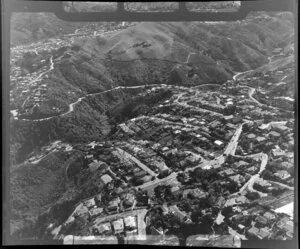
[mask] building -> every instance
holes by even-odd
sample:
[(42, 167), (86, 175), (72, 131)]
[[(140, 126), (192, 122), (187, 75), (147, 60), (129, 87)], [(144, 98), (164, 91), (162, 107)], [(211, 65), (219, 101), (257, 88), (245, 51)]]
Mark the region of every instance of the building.
[(143, 181), (143, 183), (145, 183), (151, 181), (152, 177), (151, 175), (147, 175), (143, 177), (142, 176), (141, 181)]
[(235, 173), (232, 169), (227, 169), (225, 170), (220, 172), (221, 175), (223, 176), (227, 176), (231, 175)]
[(177, 205), (173, 205), (169, 207), (170, 212), (176, 216), (178, 219), (179, 217), (179, 220), (183, 222), (184, 221), (187, 219), (187, 215), (183, 212), (178, 209)]
[(96, 204), (94, 198), (90, 198), (92, 199), (85, 200), (83, 204), (88, 208), (91, 208), (95, 206)]
[(131, 207), (133, 204), (135, 200), (135, 196), (133, 194), (129, 193), (127, 194), (126, 194), (123, 204), (128, 207)]
[(269, 133), (270, 138), (273, 139), (278, 139), (281, 135), (281, 134), (275, 131), (273, 131)]
[(244, 166), (248, 166), (249, 164), (250, 163), (241, 160), (239, 161), (235, 163), (234, 162), (234, 167), (238, 168)]
[(229, 178), (239, 184), (243, 183), (244, 181), (245, 183), (245, 179), (242, 175), (238, 174), (237, 175), (231, 176)]
[(76, 208), (75, 214), (74, 212), (74, 217), (84, 217), (86, 219), (88, 218), (90, 214), (89, 215), (89, 211), (88, 209), (85, 205), (81, 204)]
[(97, 224), (93, 227), (96, 228), (98, 230), (99, 234), (111, 234), (112, 232), (111, 224), (108, 221), (107, 223), (103, 223)]
[(103, 208), (94, 208), (89, 211), (91, 216), (91, 217), (95, 217), (99, 215), (103, 212)]
[(107, 208), (109, 212), (116, 211), (118, 210), (120, 201), (120, 198), (117, 198), (109, 202), (109, 204)]
[(272, 127), (275, 131), (284, 135), (285, 134), (289, 131), (289, 128), (283, 125), (278, 124), (280, 125), (274, 125), (273, 123)]
[(255, 139), (256, 135), (255, 137), (255, 134), (251, 133), (246, 136), (246, 137), (251, 140)]
[(246, 172), (247, 172), (251, 174), (256, 172), (258, 169), (257, 167), (253, 166), (248, 168), (247, 167)]
[(107, 174), (103, 175), (100, 177), (100, 178), (104, 185), (106, 185), (112, 181), (112, 178)]
[(263, 216), (267, 218), (268, 220), (272, 220), (276, 219), (276, 215), (268, 211), (263, 215)]
[(137, 220), (135, 216), (128, 216), (124, 218), (124, 222), (125, 228), (129, 230), (133, 230), (137, 229)]
[(115, 234), (122, 233), (124, 230), (124, 223), (122, 218), (119, 219), (112, 222), (112, 223), (114, 230)]
[(284, 180), (290, 177), (290, 174), (285, 170), (281, 170), (277, 172), (273, 175), (279, 176), (278, 177), (283, 180)]
[(263, 227), (261, 226), (266, 226), (268, 222), (267, 218), (263, 216), (257, 216), (255, 220), (256, 222), (256, 226), (259, 227), (257, 226)]
[(93, 162), (92, 162), (88, 165), (91, 172), (95, 172), (99, 167), (103, 167), (106, 166), (106, 163), (105, 163), (101, 161), (94, 160)]
[(285, 152), (279, 148), (274, 148), (276, 149), (272, 149), (271, 154), (274, 158), (278, 158), (284, 156), (285, 154)]
[(223, 147), (224, 143), (223, 142), (219, 140), (215, 140), (214, 143), (215, 146), (220, 149)]
[(258, 234), (257, 235), (258, 238), (260, 239), (264, 239), (268, 238), (271, 234), (265, 226), (264, 228), (262, 228), (260, 229)]
[(206, 193), (205, 193), (198, 188), (193, 189), (189, 190), (188, 195), (189, 196), (193, 198), (197, 198), (199, 199), (204, 198), (206, 197)]
[(265, 137), (259, 136), (254, 140), (258, 143), (259, 143), (263, 142), (267, 140)]

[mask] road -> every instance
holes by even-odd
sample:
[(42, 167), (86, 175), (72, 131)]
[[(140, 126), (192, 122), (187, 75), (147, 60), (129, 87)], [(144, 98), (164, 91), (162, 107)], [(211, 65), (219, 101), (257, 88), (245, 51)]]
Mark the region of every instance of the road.
[[(154, 86), (158, 87), (161, 86), (165, 86), (164, 84), (160, 85), (154, 84), (149, 84), (151, 85), (146, 85), (134, 86), (130, 87), (120, 86), (107, 90), (106, 90), (96, 93), (87, 94), (86, 96), (78, 98), (76, 101), (68, 105), (68, 109), (66, 112), (56, 115), (51, 116), (46, 118), (34, 119), (21, 119), (19, 120), (28, 121), (43, 121), (53, 119), (53, 118), (65, 116), (73, 112), (75, 108), (75, 106), (79, 103), (84, 99), (90, 96), (95, 96), (101, 94), (108, 93), (106, 92), (111, 92), (115, 90), (122, 89), (136, 89), (141, 88)], [(47, 73), (49, 71), (48, 69)]]

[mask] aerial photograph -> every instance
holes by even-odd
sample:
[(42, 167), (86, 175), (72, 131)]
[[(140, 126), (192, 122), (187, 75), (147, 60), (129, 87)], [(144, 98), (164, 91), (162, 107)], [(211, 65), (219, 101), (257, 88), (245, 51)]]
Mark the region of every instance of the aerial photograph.
[[(295, 18), (292, 12), (252, 11), (243, 19), (234, 21), (164, 21), (159, 22), (137, 21), (75, 22), (62, 20), (50, 12), (13, 12), (10, 19), (9, 160), (9, 234), (16, 239), (61, 241), (65, 244), (133, 244), (185, 246), (240, 247), (244, 240), (290, 240), (294, 238), (295, 167), (294, 156), (296, 79), (295, 74)], [(205, 2), (186, 2), (187, 11), (214, 13), (238, 10), (242, 1)], [(117, 2), (64, 2), (64, 12), (79, 13), (93, 11), (116, 11)], [(128, 2), (123, 5), (128, 12), (166, 11), (175, 12), (179, 2)]]

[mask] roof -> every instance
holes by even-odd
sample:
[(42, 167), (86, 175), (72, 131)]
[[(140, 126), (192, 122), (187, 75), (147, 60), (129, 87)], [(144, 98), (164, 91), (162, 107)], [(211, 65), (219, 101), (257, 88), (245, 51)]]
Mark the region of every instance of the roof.
[(100, 178), (105, 185), (112, 181), (112, 178), (107, 174), (103, 175), (100, 177)]
[(214, 142), (215, 144), (221, 146), (219, 145), (223, 145), (223, 142), (219, 140), (215, 140)]
[(119, 219), (114, 221), (113, 220), (112, 224), (114, 228), (115, 232), (123, 231), (124, 230), (124, 226), (123, 219)]
[(126, 227), (137, 227), (136, 218), (137, 217), (132, 216), (128, 216), (124, 218), (124, 222)]
[(94, 198), (92, 198), (84, 201), (84, 205), (87, 207), (91, 207), (95, 205), (96, 205)]
[(269, 230), (268, 232), (266, 228), (261, 228), (263, 229), (260, 229), (257, 235), (259, 238), (263, 239), (269, 236), (270, 234)]
[(265, 139), (267, 138), (263, 137), (260, 136), (256, 138), (256, 141), (261, 142), (267, 140)]
[(97, 208), (90, 210), (90, 212), (91, 216), (95, 216), (101, 214), (103, 212), (103, 208)]
[(269, 221), (265, 218), (267, 217), (261, 216), (257, 216), (255, 220), (256, 221), (263, 224), (265, 224)]
[(251, 133), (247, 135), (247, 138), (252, 139), (256, 137), (255, 134)]
[(100, 166), (100, 163), (98, 161), (94, 161), (92, 162), (88, 165), (90, 170), (93, 172), (97, 170)]
[(244, 166), (245, 165), (249, 165), (249, 163), (241, 160), (235, 163), (236, 168), (237, 167)]
[(269, 133), (269, 135), (275, 137), (279, 137), (280, 135), (281, 134), (275, 131), (273, 131)]
[(106, 231), (111, 231), (111, 225), (108, 221), (107, 223), (103, 223), (95, 225), (95, 226), (98, 230), (101, 234), (102, 233)]

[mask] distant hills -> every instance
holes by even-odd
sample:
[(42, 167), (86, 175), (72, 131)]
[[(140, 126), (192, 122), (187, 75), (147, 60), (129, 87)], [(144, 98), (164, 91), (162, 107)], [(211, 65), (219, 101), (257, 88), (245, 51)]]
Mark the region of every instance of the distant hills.
[[(86, 68), (93, 68), (98, 69), (97, 76), (106, 75), (102, 78), (103, 83), (109, 79), (119, 85), (140, 85), (156, 83), (179, 84), (189, 86), (207, 83), (222, 83), (231, 78), (234, 73), (256, 68), (267, 63), (270, 55), (274, 48), (290, 46), (293, 38), (287, 35), (294, 33), (290, 15), (275, 15), (257, 14), (250, 16), (246, 21), (213, 24), (196, 22), (184, 23), (180, 22), (162, 23), (154, 23), (144, 22), (126, 29), (108, 38), (101, 36), (85, 39), (77, 40), (78, 51), (72, 51), (72, 56), (68, 59), (63, 60), (60, 68), (70, 67), (74, 64), (82, 69), (83, 74), (88, 73)], [(74, 72), (73, 77), (80, 76), (80, 72)], [(87, 58), (81, 66), (82, 58)]]

